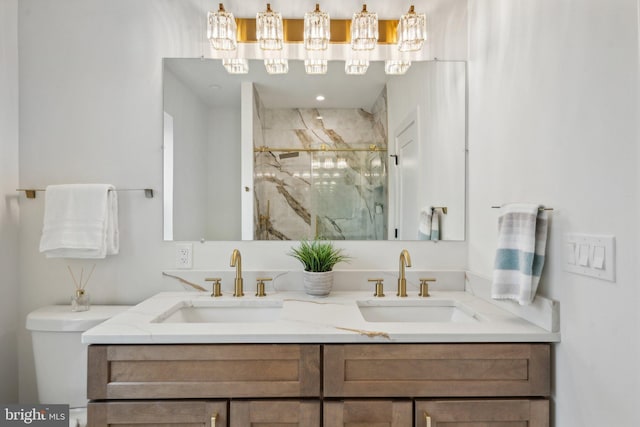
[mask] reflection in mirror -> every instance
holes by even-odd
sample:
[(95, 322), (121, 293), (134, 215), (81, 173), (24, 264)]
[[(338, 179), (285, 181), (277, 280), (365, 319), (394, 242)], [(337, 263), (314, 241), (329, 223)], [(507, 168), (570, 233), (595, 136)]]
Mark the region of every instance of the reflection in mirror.
[[(174, 203), (165, 202), (165, 240), (237, 240), (249, 238), (264, 240), (300, 239), (318, 237), (333, 239), (366, 240), (393, 239), (411, 240), (431, 238), (424, 230), (424, 212), (431, 213), (433, 207), (447, 207), (446, 214), (440, 210), (438, 225), (441, 240), (464, 240), (465, 184), (465, 64), (461, 62), (415, 62), (404, 76), (385, 76), (383, 62), (372, 62), (365, 76), (345, 76), (342, 62), (330, 62), (329, 71), (325, 76), (306, 76), (302, 62), (291, 61), (289, 74), (277, 76), (267, 74), (261, 61), (250, 61), (250, 75), (229, 75), (217, 60), (186, 59), (164, 59), (164, 110), (171, 123), (165, 123), (165, 196), (172, 195)], [(173, 158), (168, 160), (168, 141), (173, 143)], [(325, 101), (316, 100), (317, 95), (324, 95)]]

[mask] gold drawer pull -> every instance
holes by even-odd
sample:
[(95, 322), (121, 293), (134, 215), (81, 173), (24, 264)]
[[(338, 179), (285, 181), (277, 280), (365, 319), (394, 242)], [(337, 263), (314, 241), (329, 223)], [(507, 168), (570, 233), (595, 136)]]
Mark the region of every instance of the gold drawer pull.
[(216, 423), (216, 421), (218, 414), (216, 413), (211, 416), (211, 427), (215, 427)]
[(431, 427), (431, 418), (429, 414), (425, 411), (424, 414), (425, 419), (426, 427)]

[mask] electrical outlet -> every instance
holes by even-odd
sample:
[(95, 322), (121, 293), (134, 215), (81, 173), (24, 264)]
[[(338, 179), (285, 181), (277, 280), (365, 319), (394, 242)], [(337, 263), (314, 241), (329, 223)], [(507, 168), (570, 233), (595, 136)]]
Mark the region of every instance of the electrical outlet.
[(192, 268), (193, 260), (192, 254), (193, 252), (193, 245), (190, 243), (182, 243), (176, 245), (176, 268), (188, 269)]

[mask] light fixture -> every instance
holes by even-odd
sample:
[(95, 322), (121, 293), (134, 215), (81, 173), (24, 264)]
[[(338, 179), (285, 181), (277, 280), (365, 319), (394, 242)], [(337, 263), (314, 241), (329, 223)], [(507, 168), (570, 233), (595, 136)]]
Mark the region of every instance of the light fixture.
[(365, 4), (364, 3), (362, 11), (353, 15), (351, 26), (351, 45), (353, 50), (373, 50), (378, 40), (378, 18), (376, 13), (368, 12)]
[(228, 73), (233, 74), (247, 74), (249, 70), (248, 63), (247, 59), (239, 58), (226, 58), (222, 59), (222, 63)]
[(305, 72), (308, 74), (326, 74), (328, 66), (328, 63), (326, 59), (305, 59)]
[(396, 59), (392, 60), (385, 60), (385, 73), (389, 75), (398, 75), (405, 74), (411, 65), (411, 61), (402, 59)]
[(268, 57), (264, 62), (267, 73), (272, 74), (284, 74), (288, 73), (289, 67), (287, 59), (275, 58), (269, 59)]
[(267, 3), (267, 8), (265, 12), (258, 12), (256, 16), (256, 37), (260, 48), (264, 50), (281, 50), (283, 46), (283, 25), (281, 13), (273, 12), (269, 3)]
[(207, 36), (214, 49), (221, 50), (235, 50), (237, 46), (236, 36), (237, 30), (236, 22), (232, 13), (226, 12), (222, 3), (220, 3), (218, 12), (208, 12), (208, 19)]
[(315, 99), (318, 101), (320, 101), (320, 102), (325, 100), (325, 97), (322, 95), (317, 95)]
[(417, 14), (414, 9), (414, 5), (411, 5), (408, 13), (402, 16), (398, 25), (398, 45), (400, 51), (416, 51), (421, 49), (426, 38), (426, 19), (425, 14)]
[(327, 50), (330, 38), (330, 18), (328, 13), (321, 11), (317, 2), (314, 11), (305, 13), (304, 20), (304, 47), (308, 50)]
[(361, 75), (365, 74), (369, 66), (369, 59), (365, 59), (349, 58), (345, 63), (345, 73), (351, 75)]

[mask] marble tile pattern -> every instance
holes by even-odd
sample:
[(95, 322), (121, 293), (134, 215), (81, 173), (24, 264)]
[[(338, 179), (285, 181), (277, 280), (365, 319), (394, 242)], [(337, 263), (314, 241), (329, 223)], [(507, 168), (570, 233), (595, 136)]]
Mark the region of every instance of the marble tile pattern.
[(254, 238), (260, 240), (295, 240), (318, 237), (339, 240), (362, 240), (387, 239), (387, 152), (353, 151), (334, 152), (330, 149), (368, 148), (372, 144), (382, 149), (387, 149), (387, 113), (386, 90), (383, 90), (369, 112), (362, 109), (267, 109), (258, 99), (254, 111), (254, 121), (260, 129), (254, 129), (254, 147), (305, 149), (327, 147), (327, 152), (312, 152), (296, 151), (284, 152), (272, 151), (256, 152), (254, 159), (254, 185), (255, 191)]

